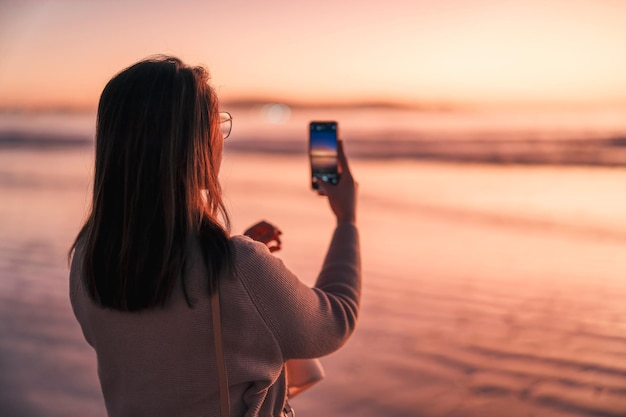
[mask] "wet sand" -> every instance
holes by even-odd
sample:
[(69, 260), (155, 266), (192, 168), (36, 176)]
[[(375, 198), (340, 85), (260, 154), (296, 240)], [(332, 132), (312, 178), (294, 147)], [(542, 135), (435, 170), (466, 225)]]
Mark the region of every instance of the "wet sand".
[[(292, 401), (300, 416), (323, 415), (445, 417), (549, 416), (626, 416), (626, 226), (620, 212), (626, 206), (618, 191), (625, 171), (605, 169), (563, 169), (355, 160), (352, 167), (361, 184), (360, 217), (364, 274), (363, 308), (357, 332), (343, 349), (323, 359), (327, 379)], [(95, 358), (73, 318), (67, 295), (66, 251), (84, 215), (89, 181), (89, 154), (83, 150), (38, 152), (14, 150), (0, 155), (0, 416), (105, 416), (97, 379)], [(313, 282), (334, 224), (324, 201), (308, 190), (306, 159), (294, 156), (277, 157), (227, 154), (221, 173), (235, 233), (262, 218), (276, 223), (283, 231), (283, 251), (278, 255), (306, 282)]]

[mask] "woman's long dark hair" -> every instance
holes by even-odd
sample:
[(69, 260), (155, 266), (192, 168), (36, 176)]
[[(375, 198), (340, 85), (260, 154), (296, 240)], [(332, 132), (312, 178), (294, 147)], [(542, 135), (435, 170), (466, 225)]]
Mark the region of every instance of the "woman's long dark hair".
[[(218, 177), (222, 140), (219, 130), (218, 98), (208, 83), (209, 74), (203, 67), (188, 67), (175, 57), (157, 57), (139, 62), (118, 74), (106, 85), (99, 102), (96, 130), (96, 152), (92, 207), (88, 218), (72, 247), (70, 254), (74, 254), (80, 241), (83, 279), (90, 297), (101, 306), (124, 311), (137, 311), (165, 305), (177, 281), (181, 279), (187, 303), (192, 306), (185, 284), (186, 259), (193, 241), (198, 239), (203, 247), (210, 283), (214, 284), (231, 267), (231, 251), (228, 232), (229, 220), (222, 198)], [(220, 215), (225, 227), (220, 226)]]

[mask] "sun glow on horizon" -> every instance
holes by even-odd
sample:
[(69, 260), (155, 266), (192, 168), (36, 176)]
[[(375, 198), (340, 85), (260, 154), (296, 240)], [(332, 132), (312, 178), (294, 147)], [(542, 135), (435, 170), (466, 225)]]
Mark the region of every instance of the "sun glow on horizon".
[[(26, 0), (18, 4), (0, 5), (0, 109), (64, 108), (94, 108), (103, 87), (115, 73), (142, 58), (157, 53), (178, 55), (190, 64), (208, 65), (217, 91), (222, 101), (263, 99), (269, 102), (346, 103), (363, 101), (423, 105), (427, 107), (511, 105), (524, 106), (625, 106), (626, 100), (626, 55), (621, 53), (626, 45), (626, 9), (618, 0), (529, 0), (523, 1), (469, 0), (464, 2), (391, 0), (382, 7), (372, 0), (336, 2), (324, 0), (315, 3), (272, 0), (262, 6), (247, 0), (237, 0), (227, 5), (195, 1), (178, 6), (173, 2), (140, 0), (127, 4), (91, 2)], [(267, 117), (280, 122), (285, 108), (267, 107)]]

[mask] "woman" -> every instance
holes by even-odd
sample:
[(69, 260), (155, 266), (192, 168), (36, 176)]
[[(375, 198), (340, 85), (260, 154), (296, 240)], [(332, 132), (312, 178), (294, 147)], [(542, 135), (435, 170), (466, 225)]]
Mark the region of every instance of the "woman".
[[(338, 221), (328, 252), (314, 288), (309, 288), (296, 278), (266, 245), (244, 236), (230, 236), (227, 216), (218, 179), (224, 136), (219, 130), (231, 122), (220, 118), (217, 98), (202, 67), (188, 67), (174, 57), (161, 57), (140, 62), (117, 74), (106, 86), (100, 98), (96, 131), (96, 154), (92, 209), (71, 250), (70, 293), (73, 309), (86, 339), (97, 354), (99, 378), (109, 416), (218, 416), (220, 402), (210, 300), (211, 287), (219, 287), (222, 331), (232, 416), (279, 416), (284, 410), (287, 390), (284, 364), (289, 359), (321, 357), (339, 349), (352, 333), (358, 316), (360, 293), (360, 255), (356, 225), (356, 188), (340, 145), (341, 180), (338, 185), (320, 184)], [(261, 241), (279, 242), (273, 228)], [(267, 224), (251, 229), (248, 234), (257, 236)]]

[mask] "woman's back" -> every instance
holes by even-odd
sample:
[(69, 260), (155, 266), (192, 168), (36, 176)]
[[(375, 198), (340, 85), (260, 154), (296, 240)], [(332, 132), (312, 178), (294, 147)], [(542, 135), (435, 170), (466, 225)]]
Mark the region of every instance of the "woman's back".
[[(330, 277), (337, 289), (323, 293), (304, 286), (263, 245), (242, 237), (232, 238), (236, 266), (234, 276), (223, 278), (220, 288), (222, 303), (222, 328), (229, 379), (232, 416), (278, 415), (283, 407), (286, 394), (286, 384), (283, 372), (284, 361), (294, 357), (315, 357), (329, 353), (344, 343), (354, 329), (359, 292), (357, 256), (358, 246), (356, 231), (349, 224), (339, 228), (335, 238), (336, 248), (351, 247), (348, 251), (334, 251), (330, 257), (335, 259), (327, 273), (320, 276), (322, 286)], [(219, 397), (207, 281), (200, 246), (194, 244), (187, 281), (188, 293), (194, 305), (192, 309), (187, 305), (181, 286), (177, 285), (166, 308), (132, 313), (100, 308), (90, 300), (81, 283), (80, 245), (77, 250), (70, 277), (72, 305), (87, 340), (97, 351), (99, 375), (108, 411), (110, 417), (138, 415), (165, 416), (178, 415), (209, 416), (218, 415)]]

